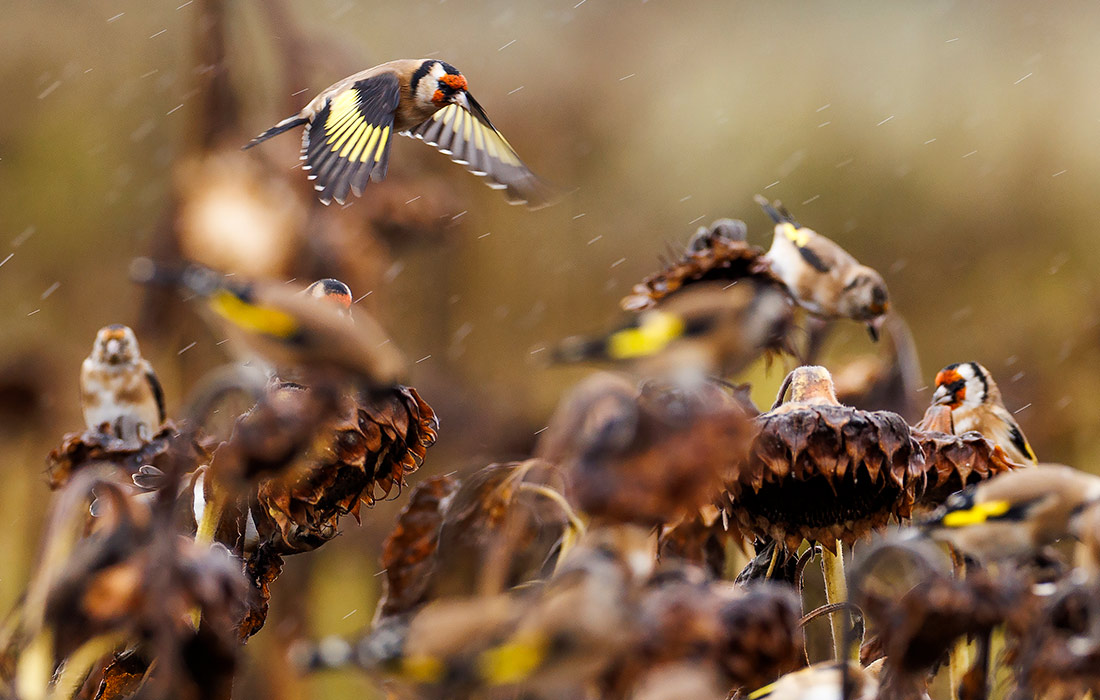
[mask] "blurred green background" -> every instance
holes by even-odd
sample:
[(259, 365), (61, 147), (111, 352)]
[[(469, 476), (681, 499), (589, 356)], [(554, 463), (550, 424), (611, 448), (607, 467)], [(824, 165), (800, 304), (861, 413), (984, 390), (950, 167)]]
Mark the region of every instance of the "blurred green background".
[[(77, 374), (98, 327), (115, 321), (134, 325), (167, 388), (170, 412), (181, 405), (191, 381), (220, 360), (217, 339), (179, 310), (146, 305), (147, 334), (140, 318), (143, 292), (126, 279), (130, 259), (163, 250), (188, 189), (180, 185), (180, 166), (189, 156), (216, 151), (263, 169), (298, 199), (305, 221), (341, 221), (342, 232), (326, 251), (282, 262), (282, 276), (344, 275), (414, 362), (413, 382), (441, 415), (441, 434), (418, 478), (524, 455), (561, 393), (586, 370), (546, 369), (532, 352), (564, 336), (600, 328), (618, 317), (618, 300), (698, 226), (727, 215), (748, 221), (751, 241), (766, 247), (772, 227), (750, 198), (757, 192), (783, 200), (803, 224), (833, 238), (886, 276), (896, 308), (912, 326), (927, 382), (943, 364), (976, 359), (990, 368), (1040, 457), (1096, 471), (1100, 398), (1100, 256), (1093, 209), (1100, 175), (1099, 4), (1088, 2), (915, 3), (434, 0), (417, 1), (103, 0), (7, 2), (0, 25), (0, 77), (7, 107), (0, 123), (0, 414), (0, 610), (11, 606), (26, 580), (49, 497), (42, 459), (66, 431), (80, 429)], [(344, 75), (395, 57), (439, 57), (461, 68), (477, 97), (529, 166), (569, 193), (558, 206), (533, 213), (514, 207), (424, 144), (398, 140), (387, 179), (344, 209), (318, 207), (297, 164), (297, 136), (286, 135), (242, 156), (236, 148)], [(352, 673), (290, 683), (276, 648), (298, 634), (351, 633), (369, 623), (378, 590), (377, 553), (401, 498), (366, 513), (363, 525), (315, 553), (290, 560), (265, 631), (250, 643), (243, 696), (370, 692), (371, 683)], [(827, 350), (826, 365), (876, 351), (860, 326), (840, 325)], [(750, 371), (758, 403), (769, 404), (786, 366)], [(417, 236), (384, 222), (404, 215), (415, 208)], [(313, 250), (308, 223), (297, 245)]]

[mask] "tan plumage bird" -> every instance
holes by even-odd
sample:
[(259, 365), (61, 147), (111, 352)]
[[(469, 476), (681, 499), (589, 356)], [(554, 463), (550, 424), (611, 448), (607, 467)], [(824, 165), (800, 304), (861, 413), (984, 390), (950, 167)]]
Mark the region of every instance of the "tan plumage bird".
[(352, 375), (369, 386), (384, 387), (398, 385), (405, 371), (404, 360), (377, 321), (361, 313), (354, 323), (349, 324), (346, 309), (287, 284), (266, 280), (247, 280), (237, 277), (226, 277), (209, 269), (193, 266), (178, 270), (158, 265), (147, 259), (139, 259), (132, 265), (131, 274), (139, 282), (179, 286), (203, 300), (207, 318), (229, 336), (235, 346), (279, 369), (288, 368)]
[(603, 362), (623, 366), (644, 377), (730, 376), (744, 369), (753, 361), (768, 351), (784, 349), (793, 311), (787, 296), (780, 288), (746, 279), (732, 286), (722, 281), (695, 283), (664, 299), (654, 308), (643, 311), (612, 332), (600, 336), (568, 338), (555, 349), (554, 359), (559, 362)]
[(1049, 464), (1005, 473), (954, 494), (921, 525), (922, 531), (935, 539), (949, 542), (962, 551), (979, 560), (990, 561), (1016, 558), (1027, 555), (1059, 539), (1078, 534), (1079, 518), (1091, 507), (1100, 502), (1100, 478), (1063, 465)]
[(88, 430), (100, 430), (105, 424), (114, 436), (123, 440), (148, 440), (159, 428), (166, 418), (163, 391), (151, 364), (142, 357), (135, 334), (129, 327), (118, 323), (99, 329), (91, 354), (83, 361), (80, 378), (82, 411)]
[(781, 278), (799, 304), (815, 315), (826, 319), (845, 318), (866, 322), (872, 338), (877, 340), (880, 325), (889, 309), (889, 296), (885, 282), (877, 271), (860, 263), (839, 245), (809, 228), (800, 225), (780, 203), (771, 204), (759, 194), (754, 199), (775, 222), (773, 242), (765, 257), (776, 275)]
[(347, 77), (322, 91), (300, 113), (283, 120), (251, 141), (246, 149), (297, 126), (305, 125), (301, 158), (323, 203), (344, 202), (350, 190), (360, 197), (369, 180), (380, 181), (385, 179), (393, 133), (422, 139), (467, 168), (473, 174), (484, 177), (491, 188), (503, 190), (508, 202), (536, 208), (549, 204), (553, 191), (528, 169), (469, 92), (466, 78), (453, 66), (435, 59), (401, 59), (382, 64)]
[(848, 700), (872, 700), (877, 697), (879, 683), (873, 671), (853, 663), (847, 663), (847, 673), (850, 685), (850, 693), (845, 696), (843, 692), (843, 680), (842, 665), (835, 663), (821, 663), (784, 675), (773, 683), (756, 690), (748, 694), (748, 700), (841, 700), (847, 696)]
[(999, 389), (988, 370), (976, 362), (950, 364), (945, 367), (936, 375), (932, 404), (950, 407), (955, 435), (970, 431), (977, 431), (993, 443), (1001, 447), (1012, 461), (1024, 465), (1037, 463), (1037, 457), (1023, 433), (1004, 403)]

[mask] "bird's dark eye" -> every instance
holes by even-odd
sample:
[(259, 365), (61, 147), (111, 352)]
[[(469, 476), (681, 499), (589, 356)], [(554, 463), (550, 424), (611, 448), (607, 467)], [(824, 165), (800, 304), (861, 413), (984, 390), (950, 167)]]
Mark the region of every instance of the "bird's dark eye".
[(685, 320), (685, 324), (683, 334), (686, 337), (696, 336), (706, 333), (715, 325), (716, 319), (713, 317), (699, 317)]

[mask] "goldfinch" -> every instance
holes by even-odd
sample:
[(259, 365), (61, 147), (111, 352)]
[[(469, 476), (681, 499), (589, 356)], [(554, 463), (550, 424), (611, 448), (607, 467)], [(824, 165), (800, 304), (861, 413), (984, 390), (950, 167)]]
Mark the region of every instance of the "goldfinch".
[(759, 194), (754, 199), (775, 222), (773, 242), (765, 257), (776, 275), (781, 278), (799, 304), (813, 314), (826, 319), (845, 318), (866, 322), (872, 338), (877, 340), (880, 327), (890, 307), (886, 284), (878, 272), (862, 264), (833, 241), (798, 223), (780, 203), (771, 204)]
[(129, 327), (115, 323), (98, 330), (91, 354), (83, 361), (80, 379), (82, 411), (88, 430), (99, 431), (106, 425), (108, 432), (125, 441), (148, 441), (166, 419), (163, 390), (148, 360), (142, 358), (135, 334)]
[(879, 684), (873, 669), (864, 668), (849, 661), (847, 668), (850, 689), (848, 694), (844, 695), (842, 665), (835, 663), (826, 663), (818, 664), (784, 675), (773, 683), (751, 692), (747, 696), (748, 700), (872, 700), (877, 697)]
[(694, 284), (664, 299), (655, 307), (641, 312), (624, 325), (607, 334), (594, 337), (573, 337), (562, 342), (554, 353), (555, 360), (563, 363), (592, 361), (620, 364), (645, 377), (657, 376), (687, 378), (694, 376), (730, 376), (742, 370), (767, 351), (782, 349), (792, 318), (792, 309), (787, 296), (781, 289), (746, 279), (732, 285), (722, 282), (703, 282)]
[(369, 180), (380, 181), (385, 179), (393, 133), (423, 139), (476, 175), (484, 177), (491, 188), (503, 190), (508, 202), (536, 208), (550, 204), (551, 190), (528, 169), (469, 92), (466, 78), (453, 66), (435, 59), (402, 59), (382, 64), (347, 77), (322, 91), (301, 112), (282, 121), (250, 141), (245, 150), (292, 128), (304, 125), (301, 158), (323, 203), (344, 203), (350, 190), (360, 197)]
[(936, 388), (933, 394), (932, 405), (942, 405), (950, 408), (955, 434), (976, 431), (1003, 449), (1012, 461), (1024, 465), (1037, 463), (1037, 457), (1012, 415), (1004, 405), (999, 388), (986, 368), (975, 362), (949, 364), (937, 374), (935, 380)]
[(1077, 534), (1080, 517), (1092, 506), (1100, 502), (1100, 478), (1063, 465), (1049, 464), (1005, 473), (955, 493), (920, 526), (923, 532), (935, 539), (949, 542), (960, 550), (981, 561), (993, 561), (1023, 557), (1059, 539)]
[(386, 387), (398, 384), (405, 370), (404, 359), (377, 322), (362, 313), (353, 325), (339, 306), (319, 299), (312, 294), (303, 294), (294, 286), (267, 280), (246, 280), (236, 277), (226, 277), (209, 269), (193, 266), (178, 270), (158, 265), (147, 259), (139, 259), (132, 265), (131, 274), (138, 282), (177, 285), (203, 300), (207, 318), (230, 337), (235, 345), (276, 368), (295, 368), (324, 372), (334, 371), (352, 375), (372, 387)]

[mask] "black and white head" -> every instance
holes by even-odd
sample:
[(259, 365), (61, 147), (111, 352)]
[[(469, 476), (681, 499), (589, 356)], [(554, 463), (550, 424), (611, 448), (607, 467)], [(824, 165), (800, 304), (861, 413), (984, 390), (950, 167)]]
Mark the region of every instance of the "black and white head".
[(449, 64), (436, 60), (425, 60), (412, 75), (410, 82), (410, 91), (416, 101), (425, 106), (431, 105), (438, 109), (454, 102), (465, 109), (470, 108), (466, 79), (458, 70)]
[(932, 398), (933, 405), (946, 405), (953, 410), (961, 407), (975, 408), (992, 400), (999, 401), (999, 391), (990, 374), (983, 366), (975, 362), (949, 364), (936, 375), (936, 388)]
[(134, 332), (127, 326), (120, 324), (113, 324), (102, 328), (98, 331), (92, 352), (91, 357), (96, 363), (115, 366), (130, 365), (141, 359), (140, 350)]

